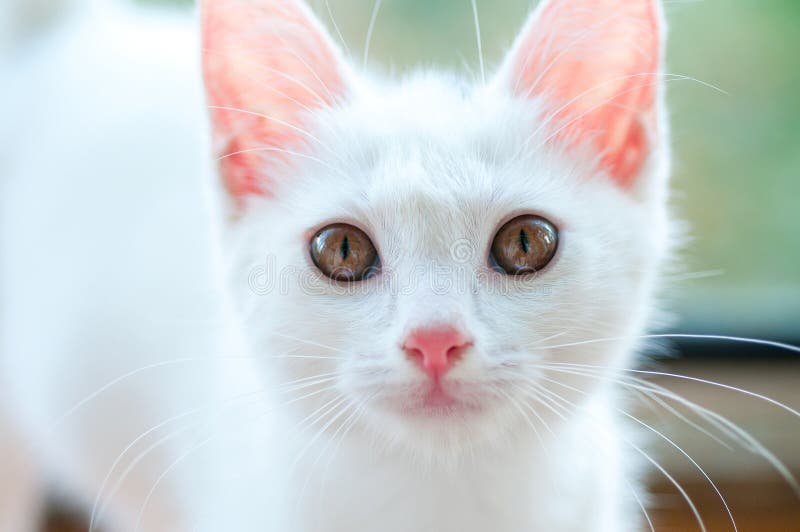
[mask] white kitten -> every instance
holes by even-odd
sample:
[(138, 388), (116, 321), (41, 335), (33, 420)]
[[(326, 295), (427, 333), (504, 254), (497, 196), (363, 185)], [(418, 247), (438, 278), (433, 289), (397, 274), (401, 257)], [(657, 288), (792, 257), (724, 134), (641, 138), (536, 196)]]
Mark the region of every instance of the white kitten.
[[(81, 497), (107, 531), (408, 531), (635, 530), (641, 524), (643, 495), (627, 465), (638, 457), (636, 442), (617, 428), (612, 379), (577, 377), (568, 364), (603, 366), (610, 377), (633, 362), (635, 340), (648, 323), (657, 271), (668, 247), (666, 215), (667, 138), (660, 80), (663, 21), (657, 0), (549, 0), (539, 6), (491, 83), (474, 85), (439, 74), (419, 74), (389, 85), (355, 72), (300, 0), (206, 0), (202, 8), (205, 83), (213, 128), (213, 168), (209, 168), (196, 46), (189, 26), (99, 2), (13, 73), (12, 100), (28, 103), (5, 131), (14, 148), (3, 195), (3, 398), (41, 471)], [(32, 476), (31, 489), (2, 495), (20, 497), (0, 519), (4, 531), (25, 520), (37, 491)], [(204, 186), (222, 182), (225, 216), (204, 202)], [(226, 291), (219, 289), (218, 259), (227, 273)], [(223, 220), (218, 253), (212, 227)], [(619, 341), (581, 343), (601, 336)]]

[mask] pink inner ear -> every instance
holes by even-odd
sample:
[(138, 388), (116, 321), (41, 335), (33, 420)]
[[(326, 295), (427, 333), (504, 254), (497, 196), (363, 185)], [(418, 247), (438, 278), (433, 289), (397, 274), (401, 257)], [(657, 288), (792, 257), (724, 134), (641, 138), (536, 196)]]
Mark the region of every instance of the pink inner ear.
[(552, 125), (558, 132), (554, 138), (579, 143), (592, 142), (602, 156), (602, 167), (622, 186), (629, 186), (635, 180), (647, 158), (649, 145), (648, 129), (653, 129), (656, 115), (655, 102), (660, 81), (658, 71), (660, 64), (660, 17), (656, 0), (549, 0), (543, 5), (527, 27), (515, 48), (512, 65), (514, 90), (521, 95), (540, 95), (551, 100)]
[(345, 93), (337, 53), (322, 29), (304, 5), (294, 0), (206, 0), (203, 7), (204, 71), (218, 157), (225, 185), (233, 196), (269, 193), (269, 183), (277, 177), (270, 173), (275, 162), (286, 161), (296, 152), (316, 148), (312, 134), (306, 131), (305, 117), (314, 110), (333, 105)]

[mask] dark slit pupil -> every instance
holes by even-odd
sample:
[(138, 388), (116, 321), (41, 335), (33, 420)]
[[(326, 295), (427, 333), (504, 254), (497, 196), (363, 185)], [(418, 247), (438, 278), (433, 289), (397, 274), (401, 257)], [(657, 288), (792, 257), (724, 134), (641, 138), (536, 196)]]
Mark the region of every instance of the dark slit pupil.
[(342, 259), (345, 260), (347, 259), (350, 253), (350, 246), (349, 241), (347, 236), (345, 236), (342, 241), (340, 248)]
[(524, 253), (528, 253), (530, 248), (529, 247), (529, 240), (527, 235), (524, 230), (520, 230), (519, 237), (519, 242), (520, 246)]

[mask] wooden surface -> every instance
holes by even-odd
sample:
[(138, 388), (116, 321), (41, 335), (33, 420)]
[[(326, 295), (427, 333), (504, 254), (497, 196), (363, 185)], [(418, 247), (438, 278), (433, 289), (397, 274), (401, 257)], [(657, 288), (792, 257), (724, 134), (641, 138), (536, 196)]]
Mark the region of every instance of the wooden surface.
[(78, 513), (59, 508), (50, 508), (43, 520), (42, 532), (87, 532), (88, 528), (88, 524), (83, 517)]
[[(739, 532), (800, 532), (800, 501), (793, 494), (786, 484), (770, 480), (739, 483), (718, 483), (718, 487), (729, 505)], [(696, 519), (680, 494), (671, 485), (659, 484), (651, 489), (656, 496), (657, 505), (662, 508), (650, 510), (656, 532), (691, 532), (701, 530)], [(683, 484), (690, 497), (694, 501), (709, 532), (726, 532), (735, 530), (717, 494), (708, 488), (707, 484)]]

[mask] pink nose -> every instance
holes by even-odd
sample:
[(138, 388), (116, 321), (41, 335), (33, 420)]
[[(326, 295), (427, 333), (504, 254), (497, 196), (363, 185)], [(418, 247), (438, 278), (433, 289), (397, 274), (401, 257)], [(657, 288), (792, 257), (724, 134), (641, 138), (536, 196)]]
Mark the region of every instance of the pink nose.
[(449, 370), (461, 357), (465, 349), (471, 345), (470, 340), (457, 329), (450, 327), (434, 327), (413, 330), (406, 339), (403, 348), (409, 357), (419, 363), (424, 371), (434, 378), (438, 378)]

